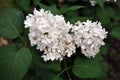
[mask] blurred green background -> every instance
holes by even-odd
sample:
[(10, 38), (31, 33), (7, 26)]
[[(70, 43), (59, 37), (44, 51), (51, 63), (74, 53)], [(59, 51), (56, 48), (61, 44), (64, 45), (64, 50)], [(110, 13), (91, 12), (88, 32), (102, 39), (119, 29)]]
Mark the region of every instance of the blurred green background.
[[(101, 48), (100, 54), (102, 54), (103, 60), (103, 62), (105, 66), (105, 75), (97, 79), (93, 78), (89, 79), (83, 79), (84, 80), (104, 80), (102, 79), (109, 80), (120, 80), (120, 0), (117, 0), (117, 2), (115, 2), (111, 0), (111, 2), (105, 2), (102, 0), (96, 0), (97, 4), (95, 6), (91, 6), (89, 1), (87, 0), (0, 0), (0, 10), (2, 10), (4, 8), (9, 6), (21, 11), (24, 15), (25, 16), (30, 13), (32, 13), (33, 9), (36, 8), (38, 9), (43, 8), (46, 10), (50, 10), (54, 15), (59, 14), (59, 15), (61, 14), (65, 17), (66, 21), (69, 21), (74, 24), (75, 22), (79, 20), (81, 21), (85, 21), (88, 19), (90, 19), (94, 21), (99, 21), (101, 22), (103, 27), (108, 31), (108, 36), (105, 40), (106, 45), (102, 47)], [(32, 54), (33, 56), (33, 60), (31, 65), (29, 69), (23, 79), (24, 80), (41, 80), (39, 79), (46, 80), (50, 80), (51, 78), (51, 76), (56, 76), (52, 74), (49, 72), (55, 71), (51, 70), (47, 71), (46, 69), (41, 69), (41, 74), (39, 70), (37, 70), (40, 65), (40, 68), (42, 63), (43, 65), (44, 63), (37, 58), (41, 56), (40, 55)], [(0, 34), (0, 47), (11, 44), (15, 44), (18, 48), (24, 45), (22, 43), (18, 38), (16, 39), (10, 39), (5, 36)], [(83, 80), (81, 79), (83, 78), (74, 77), (74, 75), (73, 73), (69, 73), (72, 75), (72, 80)], [(21, 35), (27, 37), (27, 32), (29, 32), (25, 29)], [(46, 64), (42, 66), (43, 67), (47, 66), (46, 67), (54, 70), (54, 66), (46, 65)], [(65, 71), (61, 76), (66, 78), (63, 80), (68, 80), (66, 77), (66, 73)], [(54, 73), (57, 73), (59, 72), (59, 66), (56, 67), (58, 68), (55, 68), (57, 72)], [(32, 49), (33, 53), (39, 53), (36, 51), (33, 50), (35, 49)], [(60, 62), (56, 62), (52, 64), (55, 65), (55, 66)], [(39, 76), (40, 75), (46, 76), (48, 77), (43, 77)], [(69, 62), (69, 60), (68, 59), (68, 63), (71, 63), (73, 62)], [(64, 68), (65, 67), (62, 67), (62, 71)], [(25, 40), (29, 42), (26, 38)], [(2, 28), (1, 26), (0, 29)], [(103, 77), (106, 76), (105, 78)], [(57, 79), (60, 80), (62, 79)], [(49, 76), (47, 76), (48, 74)], [(40, 79), (38, 78), (40, 77)], [(38, 57), (35, 57), (36, 56)]]

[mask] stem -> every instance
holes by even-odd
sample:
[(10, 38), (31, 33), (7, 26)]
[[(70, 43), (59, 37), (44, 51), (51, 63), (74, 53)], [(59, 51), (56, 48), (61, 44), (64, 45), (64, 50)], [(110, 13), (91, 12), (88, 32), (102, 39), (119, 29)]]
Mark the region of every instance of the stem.
[(21, 35), (18, 33), (18, 35), (23, 42), (24, 44), (24, 48), (27, 44)]
[(26, 44), (24, 40), (20, 34), (21, 33), (18, 33), (17, 29), (16, 31), (17, 33), (20, 38), (23, 42), (25, 44)]
[[(58, 77), (66, 71), (70, 69), (70, 68), (77, 67), (86, 67), (88, 66), (80, 65), (74, 65), (67, 67), (60, 72), (56, 77), (55, 80), (57, 80)], [(71, 78), (68, 80), (73, 80)]]
[(67, 67), (66, 58), (64, 61), (65, 69), (67, 73), (67, 75), (69, 79), (69, 80), (73, 80), (71, 78), (68, 70)]

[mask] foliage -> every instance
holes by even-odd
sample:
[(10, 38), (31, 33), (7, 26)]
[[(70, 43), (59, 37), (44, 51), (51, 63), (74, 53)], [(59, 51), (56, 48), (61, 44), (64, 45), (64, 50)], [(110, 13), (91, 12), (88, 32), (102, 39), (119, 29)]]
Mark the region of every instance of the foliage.
[(98, 58), (101, 56), (96, 56), (96, 57), (89, 60), (89, 59), (84, 58), (80, 57), (82, 58), (76, 58), (75, 60), (75, 64), (73, 68), (73, 73), (77, 76), (81, 78), (91, 78), (98, 77), (104, 73), (103, 69), (101, 68), (103, 68), (102, 65), (103, 65), (100, 59)]
[(109, 47), (113, 40), (109, 39), (109, 38), (105, 40), (106, 44), (105, 46), (101, 47), (99, 54), (94, 58), (87, 59), (82, 55), (80, 55), (81, 51), (78, 48), (76, 55), (73, 55), (73, 57), (65, 59), (65, 60), (61, 62), (57, 61), (51, 62), (53, 61), (44, 62), (40, 57), (42, 53), (34, 48), (35, 47), (30, 47), (29, 42), (27, 35), (28, 31), (27, 29), (24, 29), (24, 25), (23, 25), (25, 17), (25, 15), (31, 13), (34, 7), (38, 9), (42, 8), (48, 10), (49, 10), (54, 14), (61, 14), (65, 17), (66, 21), (70, 20), (69, 21), (74, 24), (77, 20), (84, 21), (90, 19), (94, 21), (99, 20), (108, 31), (108, 35), (111, 37), (119, 40), (120, 38), (120, 22), (119, 8), (116, 3), (110, 2), (111, 3), (106, 3), (105, 4), (103, 0), (96, 0), (97, 4), (98, 5), (92, 6), (91, 6), (89, 2), (85, 2), (82, 0), (63, 0), (63, 2), (60, 2), (56, 0), (14, 0), (9, 6), (5, 6), (0, 9), (0, 36), (6, 37), (6, 38), (11, 40), (11, 42), (9, 45), (0, 47), (0, 79), (3, 80), (87, 80), (92, 79), (99, 80), (102, 78), (100, 77), (105, 77), (105, 69), (102, 55), (104, 55), (107, 51)]
[(0, 30), (0, 35), (6, 37), (10, 39), (13, 39), (19, 36), (19, 34), (22, 30), (24, 28), (20, 26), (23, 26), (23, 19), (24, 21), (23, 13), (21, 11), (11, 8), (7, 7), (9, 8), (3, 8), (5, 9), (1, 10), (0, 15), (0, 26), (1, 32)]
[(0, 67), (1, 71), (0, 69), (0, 78), (3, 80), (21, 80), (27, 71), (31, 62), (32, 58), (31, 54), (28, 48), (22, 48), (18, 50), (17, 50), (15, 46), (11, 45), (7, 46), (0, 48), (1, 55), (0, 58), (1, 62)]

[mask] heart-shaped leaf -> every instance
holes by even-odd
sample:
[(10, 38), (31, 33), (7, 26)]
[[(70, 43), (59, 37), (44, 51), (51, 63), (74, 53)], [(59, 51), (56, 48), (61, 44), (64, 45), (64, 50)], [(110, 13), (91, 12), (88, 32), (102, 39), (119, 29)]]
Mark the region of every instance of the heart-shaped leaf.
[(100, 58), (96, 58), (88, 59), (84, 58), (80, 57), (82, 58), (76, 58), (75, 60), (75, 64), (73, 68), (73, 72), (77, 77), (84, 78), (94, 78), (102, 75), (104, 71), (103, 70), (103, 66), (99, 60), (100, 60)]
[(11, 8), (7, 7), (3, 9), (2, 9), (0, 13), (0, 35), (8, 38), (13, 39), (17, 37), (18, 36), (21, 31), (22, 33), (23, 25), (24, 17), (22, 12), (18, 10)]
[(32, 58), (31, 54), (28, 48), (22, 48), (18, 50), (17, 50), (15, 46), (6, 46), (1, 48), (0, 49), (0, 79), (3, 80), (21, 80), (23, 78), (27, 71), (31, 62)]

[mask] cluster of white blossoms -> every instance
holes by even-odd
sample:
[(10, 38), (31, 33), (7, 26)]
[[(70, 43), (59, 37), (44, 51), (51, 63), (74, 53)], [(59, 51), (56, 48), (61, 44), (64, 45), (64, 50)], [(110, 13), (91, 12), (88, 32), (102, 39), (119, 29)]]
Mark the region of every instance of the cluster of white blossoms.
[(93, 58), (99, 51), (99, 47), (102, 45), (104, 45), (103, 39), (107, 37), (106, 36), (107, 32), (102, 27), (100, 23), (98, 22), (92, 22), (89, 20), (88, 20), (85, 22), (79, 22), (79, 21), (74, 25), (70, 24), (70, 22), (67, 22), (66, 24), (64, 17), (61, 15), (56, 15), (54, 16), (50, 11), (46, 11), (43, 9), (38, 10), (34, 9), (33, 14), (28, 14), (28, 16), (26, 16), (26, 20), (24, 21), (25, 27), (25, 28), (29, 28), (29, 34), (28, 34), (31, 45), (32, 46), (36, 45), (37, 47), (40, 51), (44, 51), (43, 55), (41, 57), (45, 60), (43, 61), (53, 60), (51, 61), (58, 60), (63, 60), (65, 56), (70, 57), (71, 57), (72, 54), (76, 52), (76, 48), (79, 47), (81, 47), (82, 52), (85, 56), (90, 57), (92, 56)]
[(77, 47), (81, 47), (81, 50), (84, 55), (89, 58), (92, 56), (93, 58), (99, 51), (100, 46), (105, 44), (103, 41), (104, 38), (106, 38), (106, 35), (107, 33), (104, 28), (103, 30), (100, 22), (92, 22), (89, 20), (85, 21), (87, 22), (82, 22), (78, 21), (75, 26), (74, 26), (72, 30), (73, 30), (74, 34), (72, 35), (74, 35), (74, 39), (75, 43), (77, 46)]
[(70, 28), (73, 26), (69, 23), (70, 22), (66, 23), (63, 16), (62, 15), (58, 15), (54, 16), (50, 11), (44, 11), (44, 9), (42, 9), (39, 11), (35, 9), (33, 10), (34, 14), (29, 14), (26, 18), (25, 23), (24, 21), (25, 27), (26, 28), (30, 27), (29, 28), (29, 33), (28, 35), (30, 40), (31, 46), (37, 45), (37, 49), (41, 50), (39, 51), (44, 51), (44, 55), (43, 53), (42, 58), (45, 60), (43, 61), (53, 60), (51, 61), (56, 60), (63, 60), (64, 56), (68, 56), (69, 58), (74, 52), (75, 54), (75, 44), (73, 44), (73, 40), (72, 36), (68, 33)]
[[(95, 6), (97, 4), (96, 0), (89, 0), (89, 1), (91, 5), (91, 6)], [(117, 0), (103, 0), (104, 2), (108, 2), (112, 1), (117, 2)]]

